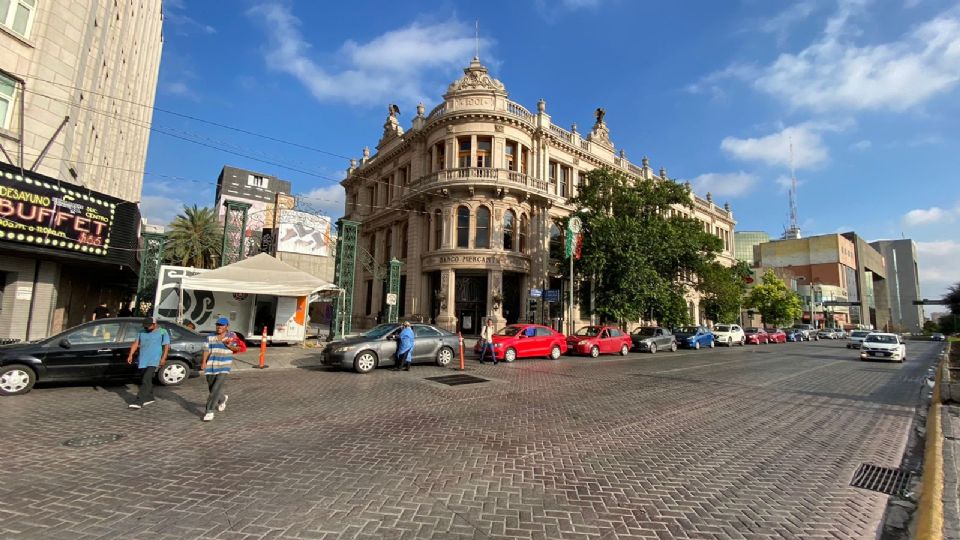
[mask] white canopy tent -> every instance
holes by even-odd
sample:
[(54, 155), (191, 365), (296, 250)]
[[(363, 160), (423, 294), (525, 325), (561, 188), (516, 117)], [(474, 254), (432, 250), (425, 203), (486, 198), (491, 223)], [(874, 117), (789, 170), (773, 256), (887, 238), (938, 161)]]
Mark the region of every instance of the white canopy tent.
[(185, 277), (182, 281), (182, 288), (196, 290), (298, 297), (309, 296), (322, 291), (337, 291), (338, 287), (331, 283), (311, 275), (281, 261), (266, 253), (262, 253), (255, 256), (221, 268), (190, 277)]

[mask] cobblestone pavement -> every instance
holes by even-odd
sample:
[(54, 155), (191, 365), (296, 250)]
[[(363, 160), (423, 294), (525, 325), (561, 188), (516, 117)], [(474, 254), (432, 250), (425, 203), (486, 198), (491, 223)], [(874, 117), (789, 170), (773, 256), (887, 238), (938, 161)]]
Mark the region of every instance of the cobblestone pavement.
[[(56, 386), (1, 400), (4, 465), (0, 493), (0, 538), (437, 538), (615, 539), (624, 538), (874, 538), (888, 497), (848, 486), (860, 462), (898, 466), (934, 347), (914, 342), (905, 365), (861, 362), (838, 341), (609, 357), (524, 361), (496, 366), (469, 363), (470, 373), (491, 379), (483, 384), (447, 387), (424, 379), (454, 372), (424, 365), (406, 373), (380, 370), (365, 376), (322, 368), (251, 371), (234, 374), (228, 382), (229, 408), (209, 424), (199, 421), (206, 388), (198, 378), (177, 389), (160, 389), (158, 402), (140, 411), (127, 410), (134, 386)], [(123, 434), (119, 441), (92, 447), (64, 447), (63, 441), (86, 434)]]

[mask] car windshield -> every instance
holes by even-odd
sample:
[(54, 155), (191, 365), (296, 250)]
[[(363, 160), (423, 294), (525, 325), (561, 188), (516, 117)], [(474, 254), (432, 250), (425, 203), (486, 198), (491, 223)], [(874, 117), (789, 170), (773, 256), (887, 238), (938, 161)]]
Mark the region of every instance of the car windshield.
[(718, 325), (713, 329), (717, 332), (729, 332), (732, 328), (728, 325)]
[(519, 334), (523, 327), (515, 326), (507, 326), (498, 331), (495, 335), (504, 336), (515, 336)]
[[(656, 328), (646, 327), (639, 327), (634, 330), (633, 334), (643, 336), (654, 336), (656, 332)], [(678, 329), (682, 331), (684, 329)]]
[(865, 340), (866, 342), (875, 343), (894, 344), (898, 343), (896, 336), (876, 334), (872, 334), (867, 336)]
[(851, 337), (866, 337), (871, 332), (867, 331), (855, 331), (851, 333)]
[(698, 328), (696, 327), (680, 327), (676, 329), (676, 333), (687, 334), (694, 334), (698, 332)]
[(397, 328), (398, 324), (392, 324), (388, 323), (379, 325), (368, 331), (367, 333), (363, 334), (365, 338), (372, 339), (379, 339), (387, 335), (392, 331)]
[(601, 331), (601, 327), (595, 326), (589, 326), (581, 328), (575, 332), (574, 336), (587, 337), (594, 337), (598, 335)]

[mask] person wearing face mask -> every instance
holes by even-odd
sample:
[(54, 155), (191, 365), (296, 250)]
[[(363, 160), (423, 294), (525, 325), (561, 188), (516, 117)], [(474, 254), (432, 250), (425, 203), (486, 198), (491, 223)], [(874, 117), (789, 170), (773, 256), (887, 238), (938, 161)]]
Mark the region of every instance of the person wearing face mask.
[(139, 352), (138, 361), (138, 367), (141, 373), (141, 381), (136, 401), (129, 405), (129, 409), (139, 409), (148, 404), (154, 403), (153, 388), (153, 380), (157, 370), (165, 365), (170, 346), (170, 336), (166, 329), (159, 328), (155, 318), (150, 317), (143, 320), (143, 330), (139, 333), (128, 354), (127, 363), (132, 365), (134, 356)]

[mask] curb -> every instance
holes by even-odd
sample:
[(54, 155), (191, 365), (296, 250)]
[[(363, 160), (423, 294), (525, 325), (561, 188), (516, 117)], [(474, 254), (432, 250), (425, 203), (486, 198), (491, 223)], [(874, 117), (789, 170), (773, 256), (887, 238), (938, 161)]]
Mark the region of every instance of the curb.
[(921, 495), (919, 500), (916, 533), (913, 537), (919, 540), (939, 540), (943, 538), (943, 521), (944, 517), (943, 498), (944, 481), (943, 460), (943, 435), (941, 423), (941, 413), (942, 407), (940, 393), (942, 370), (949, 357), (949, 353), (938, 362), (933, 390), (933, 395), (927, 420)]

